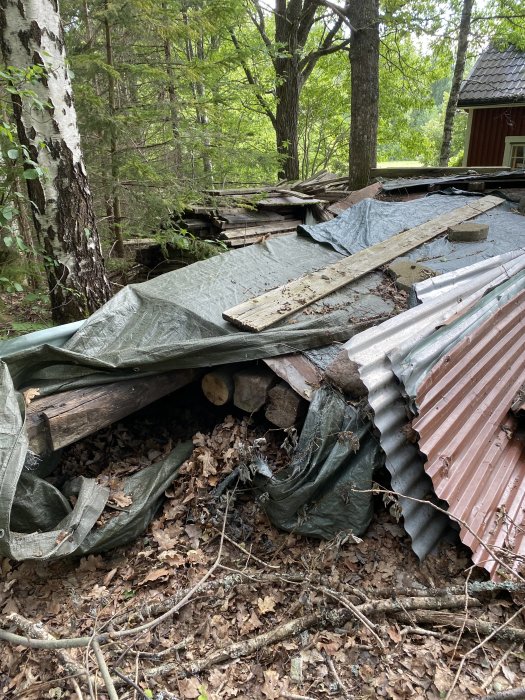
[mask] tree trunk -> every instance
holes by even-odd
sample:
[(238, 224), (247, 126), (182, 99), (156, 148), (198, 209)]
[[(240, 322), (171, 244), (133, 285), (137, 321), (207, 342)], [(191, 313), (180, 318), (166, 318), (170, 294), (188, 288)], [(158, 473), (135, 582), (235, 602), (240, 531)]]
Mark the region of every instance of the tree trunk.
[(351, 115), (350, 138), (349, 189), (356, 190), (366, 186), (369, 181), (370, 169), (376, 167), (379, 87), (379, 0), (351, 0), (348, 9), (348, 17), (354, 29), (350, 49), (351, 77)]
[(33, 88), (46, 107), (40, 111), (29, 98), (19, 93), (13, 96), (14, 113), (20, 141), (27, 147), (32, 158), (44, 171), (44, 177), (27, 181), (35, 228), (42, 242), (54, 321), (62, 323), (79, 319), (94, 311), (110, 297), (110, 286), (104, 270), (103, 258), (94, 215), (91, 195), (82, 156), (70, 78), (66, 64), (63, 34), (57, 0), (2, 0), (0, 4), (0, 30), (3, 56), (6, 64), (25, 69), (32, 64), (43, 67), (44, 75)]
[(276, 143), (281, 162), (278, 179), (295, 180), (299, 179), (298, 122), (299, 118), (299, 103), (302, 77), (299, 67), (299, 54), (298, 31), (301, 14), (301, 3), (284, 0), (277, 0), (276, 4), (275, 25), (275, 41), (279, 49), (275, 59), (277, 105), (276, 110)]
[(106, 62), (109, 67), (108, 76), (108, 104), (111, 121), (110, 130), (110, 151), (111, 173), (112, 207), (112, 214), (111, 229), (113, 236), (113, 246), (116, 257), (123, 258), (125, 254), (122, 233), (122, 223), (121, 206), (119, 190), (119, 167), (117, 151), (117, 135), (115, 121), (116, 107), (115, 80), (113, 72), (114, 66), (111, 30), (107, 14), (109, 10), (109, 1), (105, 0), (105, 11), (104, 22), (106, 46)]
[(452, 83), (446, 110), (444, 123), (443, 136), (439, 160), (439, 165), (447, 167), (450, 156), (452, 134), (460, 87), (464, 72), (470, 31), (471, 19), (473, 4), (474, 0), (463, 0), (462, 11), (458, 39), (458, 45)]
[[(168, 82), (168, 95), (173, 143), (173, 163), (177, 177), (181, 177), (182, 157), (182, 153), (180, 137), (180, 130), (177, 92), (176, 92), (171, 45), (169, 37), (163, 38), (163, 46), (166, 63), (166, 71)], [(167, 4), (163, 1), (162, 8), (167, 24), (169, 20)]]

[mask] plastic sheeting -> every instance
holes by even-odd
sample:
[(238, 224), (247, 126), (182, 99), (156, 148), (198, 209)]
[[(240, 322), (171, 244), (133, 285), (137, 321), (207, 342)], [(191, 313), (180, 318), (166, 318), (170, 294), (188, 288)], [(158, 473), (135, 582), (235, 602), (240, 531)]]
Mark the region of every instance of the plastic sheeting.
[[(328, 244), (341, 253), (348, 255), (385, 240), (399, 232), (414, 227), (442, 214), (472, 202), (472, 196), (446, 196), (437, 194), (412, 201), (396, 203), (367, 199), (359, 203), (331, 221), (311, 226), (300, 225), (299, 230), (320, 242)], [(475, 218), (476, 223), (489, 223), (489, 232), (487, 241), (462, 243), (448, 241), (446, 236), (437, 237), (405, 255), (411, 259), (433, 269), (438, 273), (450, 271), (525, 246), (525, 223), (524, 218), (511, 212), (511, 204), (505, 202), (494, 209)]]
[(263, 488), (262, 502), (269, 517), (283, 529), (300, 534), (318, 537), (332, 538), (339, 533), (363, 534), (370, 522), (373, 512), (371, 494), (358, 492), (372, 489), (372, 475), (375, 468), (383, 464), (383, 455), (378, 443), (372, 436), (370, 419), (362, 416), (359, 410), (346, 402), (341, 395), (328, 387), (323, 387), (315, 393), (296, 449), (290, 465), (267, 483)]
[[(171, 369), (203, 367), (275, 356), (348, 339), (354, 322), (391, 313), (394, 304), (374, 293), (382, 277), (373, 273), (351, 287), (297, 315), (271, 330), (255, 335), (239, 331), (222, 319), (222, 310), (307, 272), (340, 259), (341, 255), (312, 241), (292, 235), (231, 252), (141, 284), (126, 287), (85, 322), (39, 332), (0, 344), (0, 354), (6, 361), (0, 365), (0, 390), (7, 399), (0, 415), (0, 553), (18, 559), (32, 558), (49, 559), (107, 549), (137, 537), (146, 527), (164, 491), (191, 450), (191, 445), (180, 446), (166, 461), (131, 476), (124, 488), (133, 493), (133, 504), (102, 527), (96, 525), (108, 499), (108, 491), (92, 479), (81, 478), (65, 485), (60, 492), (46, 480), (46, 464), (31, 472), (23, 468), (28, 444), (23, 426), (24, 408), (15, 390), (26, 386), (39, 387), (41, 395), (132, 376), (152, 374)], [(332, 471), (327, 465), (323, 483), (328, 491)], [(70, 507), (70, 495), (76, 495), (75, 508)], [(324, 534), (331, 529), (325, 522)], [(335, 455), (328, 464), (335, 464)], [(338, 515), (337, 528), (342, 524)]]

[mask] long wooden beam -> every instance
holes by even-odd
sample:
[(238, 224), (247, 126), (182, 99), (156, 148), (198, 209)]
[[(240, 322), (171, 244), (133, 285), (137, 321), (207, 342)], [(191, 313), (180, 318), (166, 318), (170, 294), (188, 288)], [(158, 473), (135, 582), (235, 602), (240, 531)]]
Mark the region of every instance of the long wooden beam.
[(444, 232), (451, 226), (461, 223), (501, 204), (504, 200), (495, 196), (485, 196), (437, 217), (414, 228), (402, 232), (316, 272), (310, 273), (257, 297), (251, 299), (223, 312), (223, 318), (243, 330), (256, 331), (264, 330), (294, 313), (398, 257), (403, 255)]
[(119, 420), (188, 384), (199, 374), (193, 370), (177, 370), (172, 372), (68, 391), (40, 398), (34, 398), (26, 408), (26, 424), (29, 440), (29, 448), (37, 454), (45, 455), (77, 441)]

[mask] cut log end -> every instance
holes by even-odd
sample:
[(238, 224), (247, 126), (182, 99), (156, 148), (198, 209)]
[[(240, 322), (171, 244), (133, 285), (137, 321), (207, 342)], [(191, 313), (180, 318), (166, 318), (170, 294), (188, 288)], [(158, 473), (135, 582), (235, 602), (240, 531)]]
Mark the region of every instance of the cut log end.
[(303, 399), (284, 382), (281, 382), (268, 391), (268, 403), (265, 411), (265, 415), (268, 421), (280, 428), (286, 429), (296, 425), (306, 412), (307, 402)]
[(204, 375), (201, 381), (201, 387), (204, 394), (208, 401), (217, 406), (223, 406), (232, 400), (234, 391), (234, 382), (231, 372), (224, 370), (214, 370)]

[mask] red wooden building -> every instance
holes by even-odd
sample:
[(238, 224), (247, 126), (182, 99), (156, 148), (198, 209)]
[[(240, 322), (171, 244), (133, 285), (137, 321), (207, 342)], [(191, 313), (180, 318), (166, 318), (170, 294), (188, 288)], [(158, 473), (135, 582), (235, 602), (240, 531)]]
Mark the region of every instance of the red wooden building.
[(458, 105), (468, 111), (468, 122), (465, 146), (464, 166), (506, 166), (514, 168), (525, 168), (525, 53), (513, 47), (500, 51), (493, 47), (488, 47), (479, 57), (471, 73), (461, 86)]

